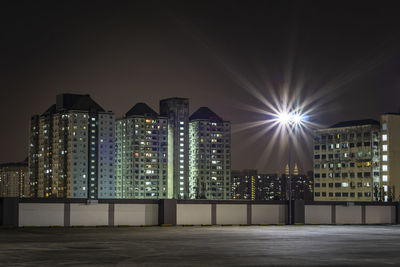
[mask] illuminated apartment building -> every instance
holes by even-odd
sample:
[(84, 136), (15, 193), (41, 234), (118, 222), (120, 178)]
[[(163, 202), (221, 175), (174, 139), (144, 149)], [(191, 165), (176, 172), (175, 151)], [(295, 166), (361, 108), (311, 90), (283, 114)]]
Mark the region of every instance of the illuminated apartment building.
[(168, 187), (167, 173), (168, 167), (168, 159), (167, 150), (168, 146), (167, 139), (168, 138), (167, 129), (168, 122), (166, 117), (161, 117), (147, 105), (143, 103), (139, 103), (127, 112), (123, 118), (117, 120), (116, 125), (116, 166), (115, 197), (120, 198), (150, 199), (167, 198), (168, 192), (173, 189)]
[(381, 155), (381, 185), (379, 189), (376, 189), (380, 201), (400, 201), (400, 113), (385, 113), (380, 117), (381, 127), (380, 151)]
[(31, 191), (31, 197), (74, 198), (87, 198), (91, 199), (106, 198), (114, 198), (114, 178), (115, 168), (114, 127), (115, 118), (113, 113), (104, 109), (91, 99), (89, 95), (63, 94), (57, 95), (56, 104), (52, 105), (47, 111), (40, 115), (36, 115), (31, 118), (30, 135), (29, 164)]
[(168, 190), (168, 198), (185, 199), (189, 197), (189, 120), (189, 100), (186, 98), (169, 98), (160, 101), (160, 116), (168, 118), (168, 188), (172, 188), (174, 190)]
[(239, 199), (262, 200), (285, 200), (285, 183), (283, 179), (277, 174), (258, 174), (257, 170), (244, 170), (240, 171), (232, 171), (231, 177), (232, 185), (232, 191), (233, 199)]
[(254, 200), (256, 196), (255, 182), (257, 178), (258, 173), (257, 170), (253, 170), (247, 169), (241, 171), (235, 170), (231, 170), (231, 175), (232, 199), (249, 199)]
[(0, 197), (21, 197), (25, 198), (30, 196), (30, 189), (28, 169), (28, 164), (27, 160), (23, 162), (10, 163), (6, 163), (0, 164)]
[(374, 120), (363, 120), (340, 122), (326, 129), (322, 129), (314, 131), (314, 201), (372, 201), (377, 199), (375, 188), (380, 188), (380, 159), (379, 122)]
[(225, 121), (207, 107), (202, 107), (190, 116), (189, 137), (190, 141), (189, 156), (190, 160), (189, 165), (189, 194), (190, 198), (205, 199), (231, 199), (231, 193), (230, 170), (231, 165), (230, 160), (231, 156), (230, 151), (230, 122)]

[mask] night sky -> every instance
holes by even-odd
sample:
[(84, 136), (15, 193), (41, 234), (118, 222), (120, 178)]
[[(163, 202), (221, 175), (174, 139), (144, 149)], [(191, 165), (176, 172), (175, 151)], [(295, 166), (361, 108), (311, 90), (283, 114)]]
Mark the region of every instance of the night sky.
[[(89, 94), (106, 110), (113, 110), (119, 118), (137, 102), (145, 102), (158, 112), (159, 99), (176, 96), (190, 98), (190, 113), (202, 106), (208, 106), (223, 118), (232, 122), (232, 169), (255, 168), (267, 172), (280, 172), (284, 169), (286, 151), (280, 140), (272, 140), (273, 130), (264, 134), (257, 134), (267, 126), (262, 125), (245, 131), (237, 132), (244, 124), (264, 119), (266, 115), (250, 111), (248, 107), (269, 110), (257, 96), (256, 91), (272, 102), (271, 91), (280, 96), (284, 87), (289, 89), (289, 95), (315, 108), (310, 119), (322, 126), (328, 126), (342, 120), (373, 118), (378, 119), (381, 112), (400, 112), (400, 16), (394, 2), (382, 1), (369, 6), (363, 1), (315, 1), (311, 2), (295, 1), (113, 1), (2, 1), (0, 9), (1, 31), (0, 54), (0, 116), (1, 120), (0, 143), (0, 162), (21, 161), (27, 156), (30, 115), (43, 113), (55, 100), (56, 94), (67, 92)], [(294, 155), (302, 172), (312, 169), (312, 146), (309, 138), (297, 138), (299, 147)]]

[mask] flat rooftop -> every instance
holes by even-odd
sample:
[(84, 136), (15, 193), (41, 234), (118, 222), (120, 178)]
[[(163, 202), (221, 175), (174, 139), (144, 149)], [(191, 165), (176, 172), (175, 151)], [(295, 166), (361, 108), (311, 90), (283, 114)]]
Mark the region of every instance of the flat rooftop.
[(400, 255), (398, 245), (400, 241), (400, 225), (388, 225), (386, 226), (262, 226), (162, 227), (90, 228), (32, 228), (0, 229), (0, 262), (7, 266), (49, 266), (56, 265), (71, 266), (75, 265), (126, 266), (138, 265), (143, 266), (256, 266), (267, 265), (290, 266), (343, 266), (379, 266), (389, 264), (400, 265)]

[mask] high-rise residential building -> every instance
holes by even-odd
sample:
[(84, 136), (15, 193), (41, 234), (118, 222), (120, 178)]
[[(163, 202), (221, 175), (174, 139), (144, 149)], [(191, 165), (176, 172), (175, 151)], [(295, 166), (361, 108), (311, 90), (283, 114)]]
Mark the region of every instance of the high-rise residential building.
[(30, 197), (30, 189), (28, 169), (28, 163), (27, 158), (25, 161), (21, 162), (10, 163), (6, 163), (0, 164), (0, 197), (19, 197), (23, 198)]
[(400, 113), (386, 113), (381, 115), (380, 122), (381, 122), (380, 151), (381, 155), (380, 159), (381, 163), (381, 184), (380, 188), (375, 188), (375, 193), (380, 201), (400, 201)]
[(114, 198), (115, 153), (114, 142), (114, 129), (115, 117), (111, 111), (106, 111), (93, 100), (89, 95), (63, 94), (57, 96), (55, 104), (42, 114), (33, 116), (31, 122), (29, 161), (30, 182), (32, 186), (31, 197), (74, 198), (86, 198), (90, 199), (109, 198)]
[(378, 121), (369, 119), (365, 120), (347, 121), (338, 123), (328, 128), (314, 131), (314, 201), (372, 201), (376, 199), (375, 192), (375, 188), (380, 188), (380, 125)]
[(201, 107), (190, 116), (189, 135), (190, 144), (189, 147), (189, 197), (200, 199), (231, 199), (231, 184), (230, 179), (231, 161), (231, 139), (230, 122), (224, 120), (207, 107)]
[(172, 188), (174, 190), (168, 190), (168, 198), (182, 199), (189, 198), (189, 100), (186, 98), (169, 98), (160, 101), (160, 116), (168, 118), (168, 188)]
[(168, 134), (167, 130), (168, 122), (167, 117), (161, 117), (152, 109), (147, 105), (143, 103), (139, 103), (127, 112), (123, 118), (117, 120), (116, 125), (116, 164), (115, 197), (120, 198), (150, 199), (167, 198), (168, 192), (172, 191), (173, 184), (168, 182)]

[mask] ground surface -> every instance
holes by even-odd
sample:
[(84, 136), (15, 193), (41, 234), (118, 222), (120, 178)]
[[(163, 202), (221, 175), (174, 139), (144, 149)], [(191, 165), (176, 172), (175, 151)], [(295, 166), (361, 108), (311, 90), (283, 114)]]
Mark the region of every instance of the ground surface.
[(215, 226), (211, 227), (150, 227), (104, 228), (44, 228), (0, 229), (0, 266), (50, 266), (54, 265), (73, 266), (91, 265), (116, 266), (226, 266), (259, 266), (263, 265), (298, 266), (320, 265), (333, 266), (365, 266), (400, 265), (400, 226), (236, 226)]

